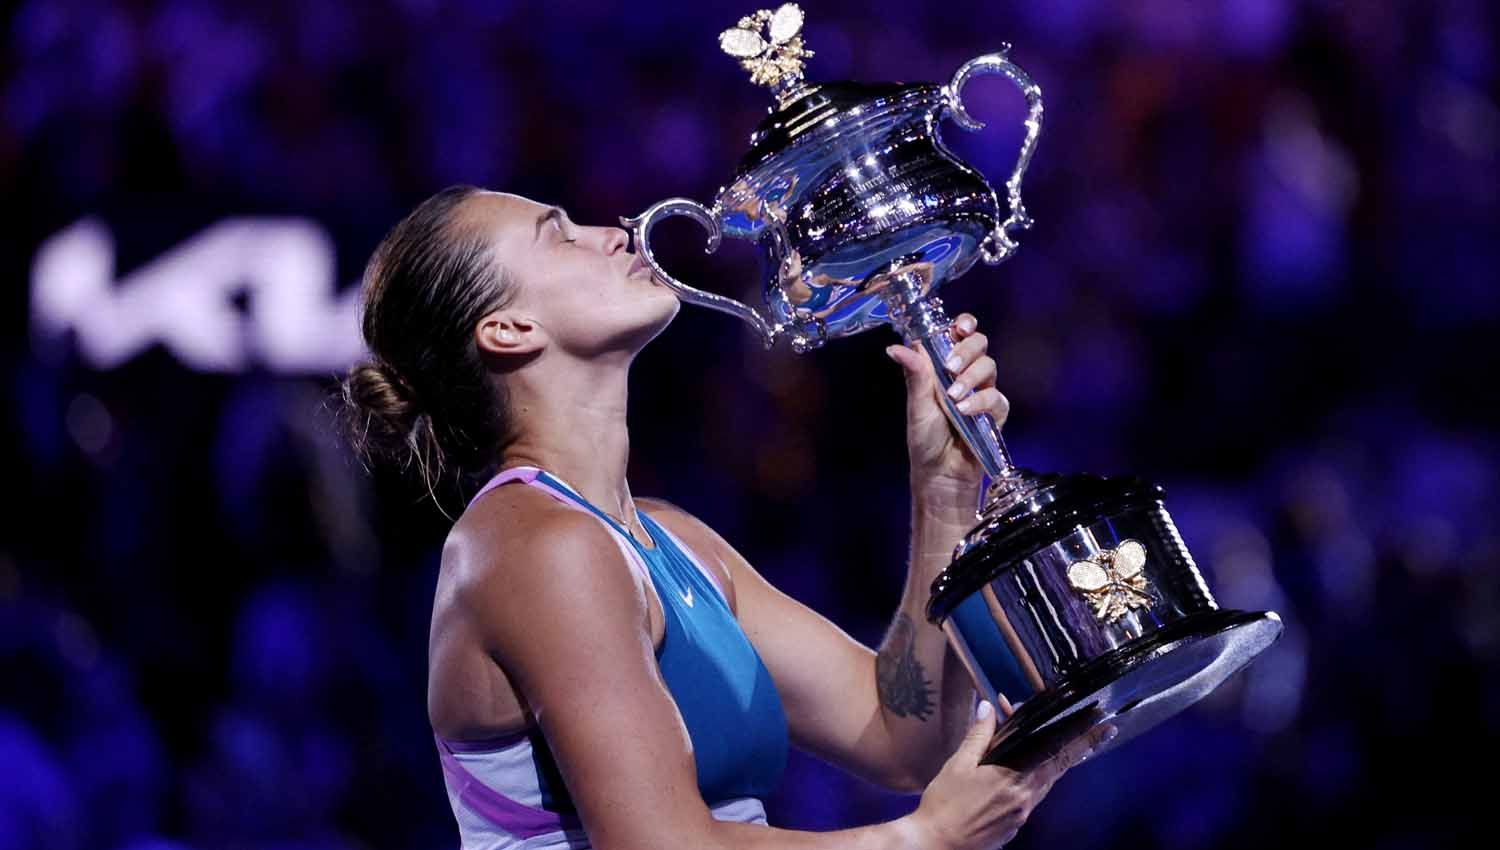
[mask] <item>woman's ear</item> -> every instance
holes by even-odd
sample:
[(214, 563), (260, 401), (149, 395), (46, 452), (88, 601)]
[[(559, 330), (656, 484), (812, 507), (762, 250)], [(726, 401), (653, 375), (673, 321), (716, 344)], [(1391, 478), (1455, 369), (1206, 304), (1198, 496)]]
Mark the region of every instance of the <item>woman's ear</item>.
[(525, 355), (540, 351), (546, 344), (545, 334), (540, 325), (527, 315), (507, 310), (491, 312), (480, 319), (475, 332), (476, 342), (481, 351), (505, 355)]

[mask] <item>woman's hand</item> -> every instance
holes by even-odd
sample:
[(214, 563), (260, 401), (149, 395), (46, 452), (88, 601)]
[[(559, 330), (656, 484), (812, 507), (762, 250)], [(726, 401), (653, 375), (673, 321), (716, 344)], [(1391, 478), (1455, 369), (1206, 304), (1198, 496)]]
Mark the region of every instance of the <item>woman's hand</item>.
[[(971, 507), (984, 470), (948, 419), (942, 405), (940, 386), (929, 357), (918, 348), (892, 345), (886, 349), (888, 356), (902, 366), (908, 387), (907, 420), (908, 449), (914, 489), (928, 490), (965, 499)], [(957, 341), (951, 357), (949, 372), (956, 376), (949, 392), (959, 403), (960, 412), (967, 414), (989, 413), (998, 427), (1004, 424), (1009, 409), (1008, 400), (995, 388), (996, 362), (987, 353), (987, 336), (977, 332), (977, 321), (973, 315), (964, 312), (952, 323), (952, 332)]]
[(1110, 724), (1099, 725), (1058, 745), (1053, 756), (1028, 769), (1019, 771), (1004, 766), (981, 764), (997, 726), (993, 708), (985, 701), (963, 743), (927, 787), (915, 812), (903, 819), (912, 846), (928, 850), (992, 850), (1010, 841), (1060, 776), (1112, 739), (1117, 730)]

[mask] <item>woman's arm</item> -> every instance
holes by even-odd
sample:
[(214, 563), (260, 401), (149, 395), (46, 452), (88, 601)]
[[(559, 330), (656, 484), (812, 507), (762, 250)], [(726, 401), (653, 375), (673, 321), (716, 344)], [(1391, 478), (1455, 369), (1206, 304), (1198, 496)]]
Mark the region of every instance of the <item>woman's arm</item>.
[[(950, 563), (953, 548), (974, 523), (981, 470), (948, 422), (937, 396), (930, 360), (910, 349), (893, 346), (893, 355), (908, 374), (907, 430), (912, 499), (911, 545), (902, 598), (878, 653), (866, 648), (823, 617), (773, 587), (723, 538), (679, 508), (660, 501), (663, 518), (681, 525), (673, 528), (699, 551), (717, 556), (718, 567), (731, 577), (737, 617), (770, 670), (786, 707), (792, 738), (799, 746), (885, 788), (915, 793), (927, 785), (959, 743), (971, 721), (975, 697), (971, 679), (939, 628), (928, 622), (925, 612), (933, 579)], [(972, 390), (976, 409), (1004, 423), (1008, 404), (994, 387), (995, 367), (972, 315), (962, 314), (955, 323), (958, 379)]]
[[(896, 757), (924, 783), (936, 773), (963, 735), (975, 698), (971, 679), (941, 630), (926, 619), (932, 581), (950, 564), (954, 547), (976, 523), (982, 468), (949, 420), (931, 359), (913, 347), (891, 346), (886, 351), (904, 370), (907, 388), (906, 425), (912, 505), (912, 533), (907, 576), (900, 605), (880, 649), (876, 667), (880, 701)], [(996, 363), (987, 353), (987, 337), (978, 331), (975, 317), (965, 312), (954, 320), (951, 331), (956, 341), (946, 370), (954, 376), (949, 395), (959, 402), (960, 412), (971, 415), (988, 413), (999, 428), (1007, 419), (1009, 403), (995, 386)]]
[[(954, 728), (960, 739), (972, 720), (972, 687), (970, 678), (947, 649), (943, 633), (928, 623), (923, 612), (927, 584), (919, 577), (924, 569), (941, 569), (936, 559), (914, 560), (897, 618), (878, 655), (821, 615), (771, 585), (739, 552), (706, 524), (666, 501), (638, 499), (639, 504), (652, 506), (652, 514), (693, 548), (713, 568), (731, 576), (737, 618), (770, 672), (784, 704), (792, 743), (866, 780), (891, 790), (920, 793), (957, 745), (957, 740), (933, 739), (929, 734)], [(941, 680), (951, 692), (940, 703), (932, 670), (949, 662)]]
[(887, 824), (841, 833), (802, 833), (722, 824), (713, 819), (698, 790), (691, 742), (674, 702), (659, 674), (648, 626), (646, 587), (622, 561), (618, 549), (594, 519), (578, 514), (550, 516), (545, 522), (494, 530), (503, 547), (461, 540), (444, 548), (444, 568), (456, 574), (454, 602), (477, 628), (488, 651), (520, 687), (550, 747), (591, 841), (600, 849), (673, 847), (718, 848), (902, 848), (909, 824)]
[(484, 647), (522, 691), (551, 750), (593, 845), (601, 850), (657, 850), (662, 847), (741, 848), (748, 850), (845, 850), (922, 847), (937, 850), (994, 846), (997, 839), (1015, 829), (1063, 769), (1075, 762), (1094, 741), (1083, 740), (1043, 768), (1024, 773), (976, 764), (994, 724), (976, 726), (974, 752), (955, 759), (940, 790), (930, 791), (917, 812), (898, 821), (839, 832), (810, 833), (715, 821), (698, 791), (690, 738), (658, 670), (647, 623), (648, 606), (645, 586), (626, 565), (604, 529), (588, 516), (560, 512), (525, 521), (513, 515), (498, 516), (480, 532), (454, 537), (444, 551), (444, 569), (452, 578), (452, 603), (481, 637)]
[(912, 522), (907, 575), (899, 605), (876, 656), (876, 684), (884, 724), (891, 741), (890, 758), (910, 774), (909, 783), (920, 787), (931, 779), (958, 744), (970, 722), (976, 697), (971, 678), (940, 629), (928, 621), (926, 611), (933, 581), (951, 562), (953, 549), (973, 523), (972, 499), (966, 511), (967, 526), (955, 522), (936, 506), (927, 503), (918, 483), (913, 481)]

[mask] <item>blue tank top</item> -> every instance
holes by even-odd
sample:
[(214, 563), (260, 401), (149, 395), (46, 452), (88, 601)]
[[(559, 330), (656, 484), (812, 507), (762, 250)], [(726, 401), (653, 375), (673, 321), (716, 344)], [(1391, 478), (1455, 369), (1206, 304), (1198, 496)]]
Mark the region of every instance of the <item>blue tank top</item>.
[[(648, 549), (616, 521), (587, 501), (572, 488), (547, 472), (536, 470), (533, 480), (557, 496), (589, 511), (632, 547), (643, 563), (661, 605), (665, 635), (655, 655), (663, 679), (678, 708), (692, 742), (699, 790), (709, 806), (739, 798), (764, 798), (780, 784), (788, 749), (788, 729), (779, 694), (765, 665), (740, 626), (712, 575), (691, 557), (674, 535), (640, 510), (637, 516), (655, 545)], [(574, 810), (543, 736), (534, 733), (530, 735), (544, 808), (558, 813)]]

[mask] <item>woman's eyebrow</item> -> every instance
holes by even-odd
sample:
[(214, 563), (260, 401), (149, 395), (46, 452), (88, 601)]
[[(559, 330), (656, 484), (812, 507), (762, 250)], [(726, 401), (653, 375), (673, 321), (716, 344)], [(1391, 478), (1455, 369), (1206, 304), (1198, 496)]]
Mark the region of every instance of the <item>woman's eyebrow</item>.
[(541, 229), (549, 220), (556, 219), (561, 219), (566, 216), (565, 212), (558, 206), (551, 206), (542, 212), (535, 221), (535, 227), (533, 241), (539, 238)]

